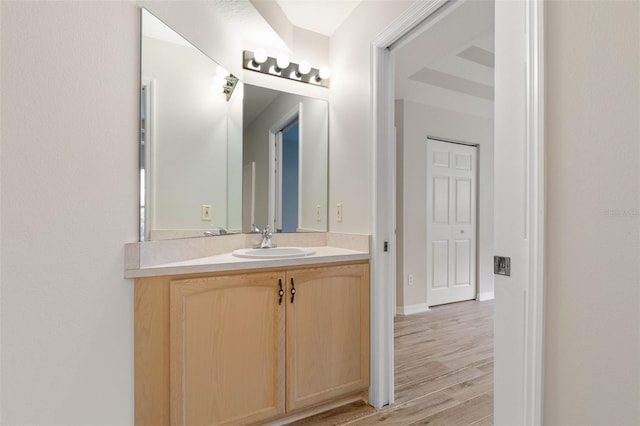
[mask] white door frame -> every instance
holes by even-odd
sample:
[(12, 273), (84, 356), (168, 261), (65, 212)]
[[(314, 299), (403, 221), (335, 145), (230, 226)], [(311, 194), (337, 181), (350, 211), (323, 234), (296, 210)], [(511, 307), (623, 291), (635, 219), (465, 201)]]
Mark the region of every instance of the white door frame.
[[(392, 253), (395, 247), (395, 166), (390, 163), (395, 157), (393, 106), (394, 98), (394, 65), (389, 47), (434, 13), (450, 0), (426, 0), (413, 3), (407, 10), (372, 42), (371, 51), (372, 68), (371, 85), (372, 101), (371, 192), (370, 197), (372, 233), (371, 261), (371, 370), (370, 403), (378, 408), (394, 402), (394, 367), (393, 315), (395, 307), (391, 305), (395, 288), (395, 257)], [(522, 424), (542, 424), (543, 374), (543, 328), (544, 324), (543, 295), (544, 225), (544, 161), (543, 2), (538, 0), (521, 0), (525, 2), (525, 18), (527, 49), (525, 53), (526, 73), (526, 102), (528, 183), (530, 190), (527, 208), (527, 223), (531, 232), (529, 256), (529, 277), (525, 287), (529, 296), (526, 303), (524, 339), (525, 343), (524, 376), (524, 395)], [(384, 241), (391, 243), (391, 251), (384, 252)], [(520, 20), (522, 16), (514, 16), (509, 19)], [(496, 400), (496, 408), (502, 402)]]

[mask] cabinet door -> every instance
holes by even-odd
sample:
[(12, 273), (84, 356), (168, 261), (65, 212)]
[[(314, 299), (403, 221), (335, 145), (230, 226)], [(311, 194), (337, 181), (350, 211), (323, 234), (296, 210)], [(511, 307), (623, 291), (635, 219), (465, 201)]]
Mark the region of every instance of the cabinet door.
[[(369, 268), (367, 264), (325, 267), (292, 271), (287, 274), (286, 342), (287, 362), (286, 378), (287, 384), (287, 410), (293, 410), (309, 406), (344, 395), (367, 389), (369, 381)], [(292, 302), (291, 297), (292, 282), (296, 293)]]
[(179, 280), (172, 281), (170, 287), (171, 371), (171, 422), (176, 425), (238, 425), (260, 421), (284, 412), (284, 298), (279, 305), (279, 281), (284, 279), (284, 274), (278, 272)]

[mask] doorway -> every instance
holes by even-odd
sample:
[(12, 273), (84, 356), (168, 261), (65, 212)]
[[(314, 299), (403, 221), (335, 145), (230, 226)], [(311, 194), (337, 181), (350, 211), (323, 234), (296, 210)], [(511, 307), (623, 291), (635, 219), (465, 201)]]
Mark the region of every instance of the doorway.
[(152, 205), (156, 198), (154, 193), (156, 186), (153, 164), (155, 164), (154, 158), (155, 142), (155, 104), (157, 85), (156, 80), (142, 77), (141, 93), (140, 100), (140, 156), (140, 193), (139, 208), (140, 220), (139, 237), (140, 241), (150, 241), (151, 233), (154, 225), (151, 211), (155, 211)]
[(278, 118), (269, 128), (269, 174), (268, 223), (275, 232), (297, 232), (300, 228), (300, 157), (302, 144), (300, 132), (302, 104), (297, 104), (293, 108)]
[(277, 176), (276, 203), (276, 232), (297, 232), (299, 220), (299, 148), (299, 127), (298, 116), (295, 120), (288, 125), (277, 134), (276, 147), (276, 172)]
[[(543, 3), (531, 0), (495, 3), (496, 53), (495, 132), (496, 152), (495, 206), (496, 222), (502, 226), (494, 232), (495, 249), (517, 260), (521, 268), (517, 271), (512, 267), (510, 277), (496, 276), (495, 364), (495, 424), (539, 424), (542, 418), (543, 300), (544, 171), (543, 155), (543, 37)], [(370, 400), (377, 408), (394, 402), (393, 371), (393, 319), (392, 290), (384, 284), (394, 281), (395, 258), (382, 249), (388, 241), (395, 243), (395, 216), (391, 201), (395, 200), (394, 164), (388, 164), (395, 154), (393, 124), (389, 118), (393, 109), (393, 48), (404, 36), (411, 37), (420, 23), (440, 20), (448, 0), (432, 0), (413, 5), (372, 42), (373, 156), (373, 181), (371, 198), (373, 213), (372, 228), (372, 368)], [(450, 2), (449, 8), (468, 2)]]
[[(493, 302), (476, 302), (480, 274), (485, 294), (493, 291), (492, 259), (493, 239), (493, 203), (494, 77), (494, 3), (474, 1), (453, 5), (441, 11), (439, 21), (426, 23), (414, 30), (410, 39), (398, 42), (390, 54), (394, 64), (394, 91), (396, 139), (396, 274), (397, 298), (394, 334), (394, 404), (390, 410), (403, 410), (426, 399), (419, 391), (425, 389), (456, 393), (458, 388), (473, 388), (479, 392), (465, 393), (463, 406), (444, 407), (441, 415), (458, 416), (457, 411), (473, 406), (473, 415), (492, 420), (493, 372)], [(412, 324), (412, 330), (420, 339), (412, 340), (413, 335), (403, 335), (403, 324)], [(407, 346), (408, 342), (424, 349), (417, 357)], [(443, 312), (447, 312), (448, 325), (439, 321)], [(483, 207), (482, 223), (478, 223), (478, 208)], [(478, 249), (479, 234), (483, 236), (482, 253)], [(482, 375), (475, 370), (475, 363), (483, 367)], [(445, 377), (457, 377), (451, 383)], [(419, 344), (424, 338), (429, 344)], [(453, 324), (464, 325), (456, 329)]]

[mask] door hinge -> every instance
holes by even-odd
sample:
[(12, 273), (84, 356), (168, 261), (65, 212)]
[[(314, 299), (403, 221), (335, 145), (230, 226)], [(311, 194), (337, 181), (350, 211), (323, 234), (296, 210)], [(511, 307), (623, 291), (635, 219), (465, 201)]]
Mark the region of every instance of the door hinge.
[(389, 246), (388, 241), (384, 241), (383, 246), (383, 250), (384, 252), (388, 252), (389, 250)]

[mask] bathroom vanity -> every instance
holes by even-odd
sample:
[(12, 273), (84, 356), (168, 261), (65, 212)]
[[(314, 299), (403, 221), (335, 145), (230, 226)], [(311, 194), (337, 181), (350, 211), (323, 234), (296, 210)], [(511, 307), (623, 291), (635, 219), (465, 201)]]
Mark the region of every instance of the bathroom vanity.
[[(125, 277), (135, 279), (135, 424), (140, 425), (213, 425), (280, 424), (360, 399), (367, 400), (369, 383), (369, 236), (328, 233), (328, 176), (329, 108), (326, 94), (319, 98), (244, 83), (147, 10), (141, 10), (140, 243), (126, 244)], [(271, 247), (269, 229), (274, 230), (273, 239), (279, 249), (265, 248), (273, 258), (253, 259), (252, 247)], [(265, 225), (262, 245), (254, 223)], [(212, 90), (211, 77), (215, 75), (224, 82)], [(315, 86), (302, 92), (316, 94)]]
[(315, 254), (303, 258), (262, 260), (240, 258), (224, 253), (208, 257), (128, 269), (126, 274), (135, 279), (135, 422), (139, 425), (198, 424), (222, 425), (263, 424), (304, 417), (359, 399), (367, 400), (369, 381), (369, 253), (334, 247), (312, 247)]

